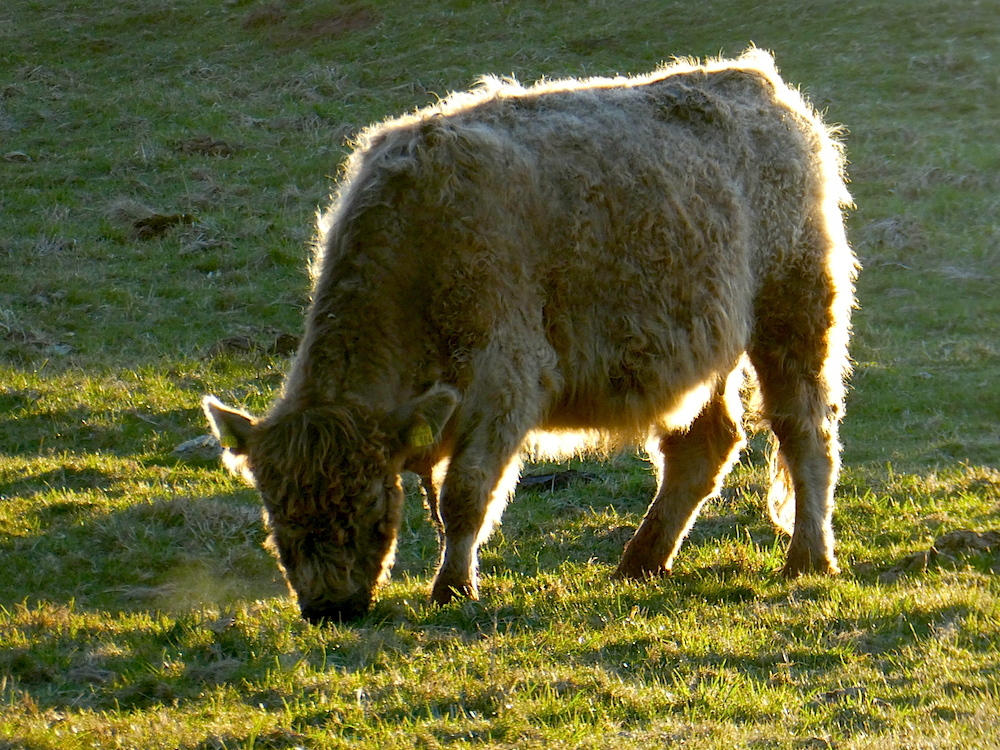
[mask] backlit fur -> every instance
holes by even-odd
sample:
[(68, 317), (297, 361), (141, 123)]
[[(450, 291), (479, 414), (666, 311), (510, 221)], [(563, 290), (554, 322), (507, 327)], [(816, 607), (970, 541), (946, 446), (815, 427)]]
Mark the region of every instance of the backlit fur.
[[(477, 593), (476, 552), (504, 505), (529, 435), (545, 432), (603, 445), (647, 441), (660, 478), (656, 498), (618, 565), (618, 576), (641, 577), (666, 571), (702, 503), (716, 492), (744, 442), (737, 391), (743, 366), (754, 368), (766, 417), (778, 440), (770, 505), (796, 518), (785, 573), (836, 572), (831, 521), (836, 477), (856, 261), (846, 240), (841, 209), (848, 204), (841, 145), (799, 93), (782, 82), (769, 55), (754, 48), (737, 60), (681, 61), (643, 77), (546, 82), (527, 89), (511, 81), (487, 78), (477, 89), (364, 131), (344, 169), (337, 196), (319, 221), (312, 301), (301, 346), (280, 396), (268, 416), (254, 426), (247, 459), (273, 519), (296, 518), (302, 534), (285, 545), (310, 548), (292, 555), (275, 535), (287, 576), (306, 610), (336, 612), (360, 584), (367, 599), (390, 564), (399, 508), (371, 498), (396, 485), (401, 468), (419, 470), (443, 523), (445, 542), (432, 594), (437, 602)], [(433, 446), (406, 442), (418, 399), (438, 382), (454, 390), (454, 400)], [(343, 579), (343, 565), (327, 565), (345, 549), (367, 566), (363, 577)], [(353, 524), (376, 503), (386, 538)], [(432, 469), (447, 459), (443, 480), (431, 482)]]

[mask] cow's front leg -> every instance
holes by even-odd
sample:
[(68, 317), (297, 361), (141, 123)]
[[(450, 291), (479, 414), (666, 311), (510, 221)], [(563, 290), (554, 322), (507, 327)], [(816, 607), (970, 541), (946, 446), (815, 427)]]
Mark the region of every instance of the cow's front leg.
[(443, 605), (458, 596), (478, 599), (478, 548), (488, 537), (495, 522), (499, 519), (511, 491), (516, 483), (520, 467), (518, 452), (519, 440), (517, 446), (496, 457), (489, 455), (478, 455), (474, 458), (467, 453), (453, 458), (440, 495), (440, 512), (444, 528), (444, 543), (439, 566), (432, 589), (432, 601)]
[[(439, 493), (439, 510), (444, 530), (444, 545), (432, 589), (432, 600), (440, 605), (446, 603), (458, 596), (478, 598), (477, 563), (478, 548), (488, 537), (516, 484), (520, 468), (520, 452), (525, 436), (536, 424), (543, 395), (538, 389), (539, 375), (525, 364), (530, 358), (515, 355), (495, 342), (484, 354), (476, 369), (481, 375), (467, 391), (454, 421), (454, 438), (449, 465)], [(521, 368), (512, 368), (510, 362), (521, 362)]]

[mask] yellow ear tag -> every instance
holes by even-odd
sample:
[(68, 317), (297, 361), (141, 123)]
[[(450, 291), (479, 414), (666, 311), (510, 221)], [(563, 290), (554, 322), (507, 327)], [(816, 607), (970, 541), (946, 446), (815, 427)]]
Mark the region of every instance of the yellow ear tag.
[(226, 434), (220, 437), (220, 444), (223, 448), (230, 449), (235, 449), (238, 445), (238, 439), (234, 435)]
[(428, 447), (434, 443), (434, 437), (430, 426), (424, 423), (420, 423), (412, 428), (409, 434), (409, 443), (411, 447), (418, 448)]

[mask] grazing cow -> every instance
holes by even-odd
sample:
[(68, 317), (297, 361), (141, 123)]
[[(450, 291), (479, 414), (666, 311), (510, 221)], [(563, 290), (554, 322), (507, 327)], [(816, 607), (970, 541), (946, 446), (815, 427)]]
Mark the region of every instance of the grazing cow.
[(715, 494), (744, 442), (738, 389), (745, 365), (756, 373), (764, 416), (777, 439), (769, 501), (773, 516), (795, 517), (784, 573), (836, 572), (831, 524), (856, 261), (846, 240), (841, 209), (848, 204), (841, 147), (801, 95), (781, 81), (768, 53), (752, 49), (736, 60), (673, 63), (645, 77), (545, 82), (529, 88), (495, 79), (415, 113), (371, 127), (361, 135), (330, 209), (320, 217), (312, 296), (304, 336), (281, 393), (265, 417), (256, 420), (207, 396), (204, 407), (233, 468), (241, 468), (262, 492), (273, 545), (305, 619), (350, 619), (366, 612), (393, 559), (402, 506), (401, 469), (419, 473), (443, 532), (443, 548), (432, 591), (433, 602), (477, 596), (477, 551), (499, 516), (520, 467), (519, 455), (532, 433), (582, 433), (616, 445), (646, 439), (659, 479), (657, 494), (618, 564), (617, 577), (638, 578), (669, 571), (678, 548), (704, 500)]

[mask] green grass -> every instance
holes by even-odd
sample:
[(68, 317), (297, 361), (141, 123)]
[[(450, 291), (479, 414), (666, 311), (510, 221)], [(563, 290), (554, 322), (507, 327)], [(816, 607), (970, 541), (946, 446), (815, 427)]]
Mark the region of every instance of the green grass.
[[(941, 748), (1000, 747), (1000, 612), (996, 554), (972, 552), (880, 584), (878, 574), (950, 530), (1000, 528), (1000, 231), (997, 227), (1000, 2), (724, 2), (441, 0), (402, 2), (148, 0), (116, 3), (21, 0), (0, 11), (0, 749), (153, 748), (196, 750), (247, 748)], [(643, 72), (674, 55), (736, 54), (751, 42), (774, 51), (781, 68), (834, 122), (846, 125), (853, 195), (849, 232), (863, 262), (852, 352), (857, 363), (843, 432), (845, 468), (836, 517), (842, 577), (785, 582), (777, 576), (785, 543), (761, 516), (762, 446), (758, 438), (719, 499), (705, 509), (669, 578), (641, 584), (610, 582), (609, 575), (654, 486), (647, 466), (633, 455), (573, 464), (600, 477), (555, 493), (520, 493), (482, 554), (483, 600), (433, 608), (425, 604), (436, 538), (412, 489), (394, 577), (370, 615), (354, 627), (315, 628), (301, 621), (263, 541), (256, 494), (214, 466), (179, 463), (170, 450), (206, 430), (197, 401), (207, 391), (260, 412), (278, 387), (288, 361), (267, 351), (279, 333), (298, 333), (308, 293), (307, 263), (313, 215), (326, 199), (351, 134), (369, 122), (425, 104), (488, 73), (538, 77)], [(145, 239), (135, 223), (151, 216), (178, 217), (163, 233)]]

